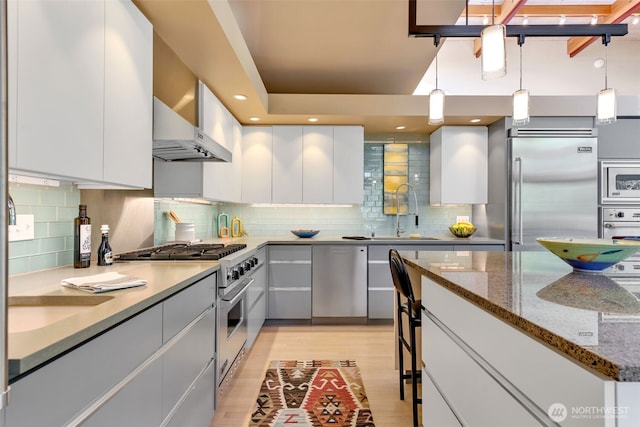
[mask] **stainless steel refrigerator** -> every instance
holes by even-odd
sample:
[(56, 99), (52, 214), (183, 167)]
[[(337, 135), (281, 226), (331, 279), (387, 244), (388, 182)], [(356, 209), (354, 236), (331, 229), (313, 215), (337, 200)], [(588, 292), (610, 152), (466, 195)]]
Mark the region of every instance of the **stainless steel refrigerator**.
[(597, 213), (598, 193), (598, 181), (597, 136), (595, 129), (541, 129), (515, 128), (507, 132), (507, 176), (510, 182), (507, 200), (511, 250), (543, 250), (542, 246), (535, 240), (539, 237), (590, 237), (594, 238), (598, 236), (598, 217)]

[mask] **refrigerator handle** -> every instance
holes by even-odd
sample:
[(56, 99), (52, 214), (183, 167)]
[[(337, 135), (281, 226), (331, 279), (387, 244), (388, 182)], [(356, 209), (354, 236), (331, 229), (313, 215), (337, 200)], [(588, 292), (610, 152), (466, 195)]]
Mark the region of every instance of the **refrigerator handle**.
[(514, 212), (518, 222), (517, 227), (517, 237), (514, 241), (514, 243), (521, 244), (523, 243), (523, 230), (522, 197), (522, 185), (523, 181), (522, 164), (522, 157), (514, 157), (513, 167), (516, 172), (517, 170), (517, 179), (515, 183), (514, 200), (515, 207)]

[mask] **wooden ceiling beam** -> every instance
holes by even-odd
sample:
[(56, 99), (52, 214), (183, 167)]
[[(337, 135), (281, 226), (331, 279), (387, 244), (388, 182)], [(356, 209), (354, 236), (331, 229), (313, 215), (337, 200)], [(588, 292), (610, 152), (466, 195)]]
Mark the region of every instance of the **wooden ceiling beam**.
[[(640, 9), (640, 0), (618, 0), (611, 5), (611, 13), (603, 18), (599, 23), (604, 24), (615, 24), (620, 23), (629, 16)], [(571, 37), (567, 42), (567, 52), (570, 57), (574, 57), (592, 43), (600, 38), (596, 37)]]
[[(498, 24), (506, 24), (515, 16), (519, 9), (523, 7), (527, 0), (515, 0), (511, 2), (506, 6), (503, 2), (503, 8), (502, 6), (499, 15), (493, 20), (493, 23)], [(481, 54), (481, 39), (477, 37), (474, 41), (474, 53), (475, 57), (479, 57)]]
[[(611, 15), (613, 6), (609, 5), (530, 5), (524, 4), (517, 13), (517, 16), (527, 16), (532, 18), (539, 17), (558, 17), (561, 15), (568, 17), (587, 17), (595, 15), (600, 16)], [(469, 8), (469, 17), (477, 17), (490, 16), (492, 8), (491, 5), (471, 5)], [(496, 11), (499, 16), (502, 6), (496, 6)], [(467, 12), (463, 11), (460, 18), (465, 18)]]

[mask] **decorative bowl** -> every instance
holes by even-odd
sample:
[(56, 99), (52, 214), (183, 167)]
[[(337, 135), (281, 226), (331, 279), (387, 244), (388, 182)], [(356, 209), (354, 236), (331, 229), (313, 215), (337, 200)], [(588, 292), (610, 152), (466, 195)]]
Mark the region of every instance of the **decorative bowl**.
[(475, 227), (467, 228), (463, 228), (465, 229), (459, 228), (457, 229), (450, 225), (449, 230), (454, 236), (464, 238), (469, 237), (475, 233), (476, 229)]
[(625, 259), (640, 250), (640, 241), (617, 239), (613, 239), (546, 237), (536, 239), (541, 245), (571, 266), (575, 271), (592, 272), (599, 272)]
[(291, 230), (292, 233), (298, 237), (303, 238), (309, 238), (313, 237), (319, 233), (319, 230)]

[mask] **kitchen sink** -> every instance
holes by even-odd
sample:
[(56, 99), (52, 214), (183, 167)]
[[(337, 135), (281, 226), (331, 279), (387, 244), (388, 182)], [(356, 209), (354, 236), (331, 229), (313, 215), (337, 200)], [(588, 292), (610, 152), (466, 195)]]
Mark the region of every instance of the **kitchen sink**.
[(115, 297), (107, 295), (41, 295), (37, 296), (12, 296), (8, 297), (8, 333), (13, 333), (31, 331), (54, 323), (66, 318), (85, 311), (110, 300)]

